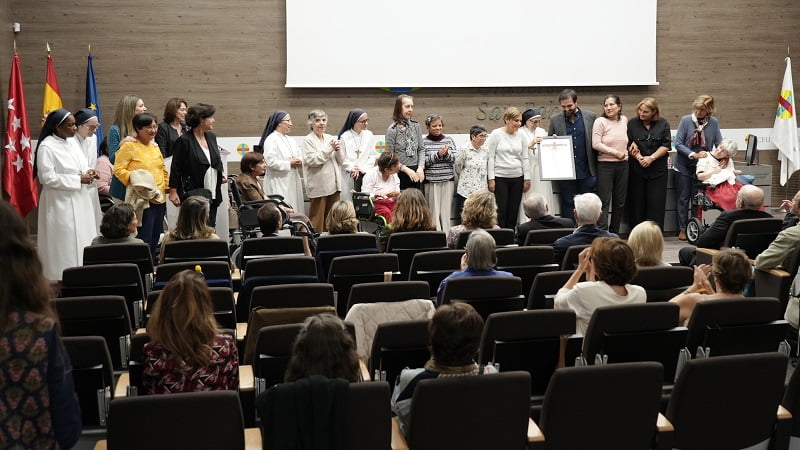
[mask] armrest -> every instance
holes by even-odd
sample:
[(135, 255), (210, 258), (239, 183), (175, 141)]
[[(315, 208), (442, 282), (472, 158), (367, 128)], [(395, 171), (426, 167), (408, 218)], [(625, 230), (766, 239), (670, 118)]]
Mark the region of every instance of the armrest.
[(130, 385), (130, 377), (128, 372), (124, 372), (120, 374), (120, 375), (114, 388), (113, 398), (123, 398), (127, 396), (127, 389)]
[(785, 408), (782, 405), (778, 405), (777, 416), (777, 420), (791, 420), (792, 418), (792, 413), (790, 412)]
[(95, 445), (94, 450), (107, 450), (107, 440), (99, 440)]
[(538, 426), (533, 420), (529, 418), (528, 424), (527, 437), (529, 443), (541, 442), (545, 442), (545, 437), (544, 435)]
[(245, 450), (262, 450), (262, 437), (260, 428), (244, 428), (245, 440)]
[(359, 370), (361, 375), (362, 381), (372, 381), (372, 378), (366, 365), (364, 361), (360, 359), (359, 360)]
[(714, 255), (720, 251), (716, 249), (697, 247), (696, 252), (695, 259), (697, 264), (711, 264)]
[(236, 331), (237, 341), (243, 342), (245, 339), (247, 333), (248, 323), (244, 323), (240, 322), (236, 324)]
[(399, 423), (396, 418), (392, 417), (391, 450), (409, 450), (407, 442), (401, 430)]
[(773, 268), (771, 269), (755, 269), (755, 272), (760, 272), (780, 278), (787, 278), (791, 275), (790, 274), (782, 269)]
[(242, 392), (250, 391), (254, 391), (254, 378), (253, 367), (250, 365), (239, 365), (239, 391)]
[(137, 328), (135, 332), (136, 335), (145, 334), (146, 334), (146, 328)]
[(657, 419), (657, 429), (659, 433), (668, 432), (673, 432), (674, 428), (670, 421), (666, 417), (659, 413)]
[(237, 267), (236, 269), (232, 271), (231, 276), (232, 281), (237, 280), (241, 281), (241, 273), (239, 269)]

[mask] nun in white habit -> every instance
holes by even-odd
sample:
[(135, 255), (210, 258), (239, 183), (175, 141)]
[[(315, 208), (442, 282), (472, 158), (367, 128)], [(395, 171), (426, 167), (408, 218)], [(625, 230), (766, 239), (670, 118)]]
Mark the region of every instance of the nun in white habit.
[[(99, 122), (95, 112), (87, 108), (83, 108), (74, 113), (77, 129), (75, 135), (69, 139), (74, 139), (82, 150), (87, 159), (88, 168), (95, 168), (97, 160), (98, 152), (97, 137), (95, 133), (99, 125)], [(96, 218), (98, 229), (102, 219), (102, 213), (96, 184), (93, 183), (88, 186), (94, 206), (94, 211)]]
[(284, 201), (292, 207), (295, 212), (305, 214), (303, 188), (300, 173), (302, 166), (302, 154), (294, 139), (287, 135), (292, 129), (292, 123), (290, 115), (285, 111), (278, 110), (273, 113), (269, 119), (262, 135), (261, 142), (267, 166), (264, 182), (264, 190), (267, 195), (278, 194), (284, 196)]

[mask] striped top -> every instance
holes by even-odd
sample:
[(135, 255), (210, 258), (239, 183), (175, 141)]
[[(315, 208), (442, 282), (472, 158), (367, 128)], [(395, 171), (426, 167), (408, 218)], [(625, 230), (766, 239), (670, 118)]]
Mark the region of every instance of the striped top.
[[(437, 142), (429, 139), (426, 136), (423, 140), (423, 145), (425, 153), (424, 162), (424, 171), (426, 180), (434, 183), (441, 182), (450, 181), (454, 179), (455, 172), (454, 168), (455, 156), (458, 149), (453, 139), (448, 136), (444, 136), (442, 140)], [(439, 157), (438, 153), (444, 146), (448, 146), (448, 153), (443, 157)]]

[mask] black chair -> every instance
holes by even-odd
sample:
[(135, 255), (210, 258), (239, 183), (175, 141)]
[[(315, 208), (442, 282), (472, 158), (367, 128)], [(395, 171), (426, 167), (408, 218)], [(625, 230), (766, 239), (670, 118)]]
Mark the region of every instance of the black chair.
[(382, 323), (378, 325), (373, 341), (368, 367), (374, 379), (383, 379), (393, 386), (397, 377), (404, 368), (414, 368), (423, 367), (430, 357), (429, 346), (428, 320), (408, 320)]
[(783, 342), (787, 334), (789, 324), (784, 320), (775, 320), (781, 312), (779, 303), (776, 299), (766, 298), (749, 298), (745, 299), (726, 299), (702, 302), (696, 304), (688, 323), (687, 349), (703, 357), (765, 352), (775, 352), (782, 348), (788, 353), (788, 346), (784, 346)]
[[(501, 229), (484, 229), (494, 238), (496, 247), (516, 246), (514, 231), (513, 229), (499, 228)], [(472, 230), (468, 231), (462, 231), (459, 235), (456, 245), (456, 249), (464, 249), (467, 241)]]
[(281, 256), (288, 256), (292, 255), (299, 256), (304, 256), (304, 251), (303, 240), (301, 237), (289, 236), (277, 236), (273, 237), (250, 238), (243, 241), (241, 249), (242, 264), (241, 268), (243, 271), (247, 270), (248, 263), (254, 260), (259, 259)]
[(385, 273), (389, 272), (393, 274), (399, 272), (398, 257), (394, 254), (368, 254), (336, 257), (331, 262), (327, 279), (337, 293), (336, 299), (337, 312), (340, 317), (344, 318), (347, 311), (347, 301), (352, 286), (359, 283), (376, 282), (384, 281)]
[(481, 340), (478, 361), (481, 365), (492, 363), (499, 365), (501, 372), (523, 370), (531, 374), (531, 396), (543, 396), (552, 375), (558, 366), (560, 357), (561, 337), (575, 334), (576, 324), (575, 312), (568, 310), (541, 310), (539, 311), (524, 311), (504, 312), (492, 314), (486, 320)]
[(782, 228), (782, 219), (778, 218), (758, 218), (756, 219), (747, 219), (737, 220), (732, 223), (726, 235), (723, 247), (733, 247), (741, 249), (745, 251), (749, 258), (754, 259), (770, 245)]
[(559, 289), (563, 286), (575, 270), (562, 270), (556, 271), (539, 273), (535, 277), (528, 295), (527, 309), (531, 310), (536, 309), (553, 309), (554, 305), (554, 298)]
[(400, 275), (402, 280), (407, 280), (412, 260), (415, 254), (426, 251), (443, 250), (447, 250), (447, 244), (446, 233), (441, 231), (417, 231), (413, 232), (398, 232), (390, 234), (386, 246), (386, 252), (397, 254), (399, 261)]
[(639, 268), (636, 275), (630, 284), (641, 286), (645, 289), (647, 296), (647, 302), (665, 302), (685, 291), (693, 282), (694, 271), (691, 267), (677, 266), (656, 266)]
[(556, 228), (554, 229), (550, 229), (530, 230), (526, 236), (524, 243), (525, 246), (547, 245), (552, 246), (555, 241), (560, 238), (573, 233), (575, 229), (573, 228)]
[[(214, 309), (214, 315), (220, 328), (233, 329), (235, 330), (237, 321), (235, 301), (233, 292), (231, 288), (221, 287), (210, 287), (209, 291)], [(152, 291), (148, 296), (145, 311), (145, 327), (150, 317), (161, 292), (162, 291)]]
[(75, 337), (84, 336), (101, 336), (105, 341), (115, 370), (124, 370), (127, 366), (132, 328), (128, 309), (124, 298), (120, 296), (89, 296), (87, 297), (74, 297), (54, 299), (53, 303), (60, 319), (62, 335)]
[(462, 256), (465, 250), (440, 250), (436, 251), (424, 252), (416, 254), (412, 260), (409, 276), (409, 280), (413, 281), (418, 280), (427, 282), (429, 286), (429, 297), (435, 297), (439, 286), (442, 280), (454, 272), (461, 270), (460, 266)]
[(526, 447), (527, 439), (530, 385), (529, 374), (525, 372), (507, 372), (498, 374), (478, 376), (444, 377), (419, 381), (413, 393), (410, 414), (410, 427), (406, 435), (408, 447), (415, 450), (469, 448), (490, 448), (496, 450), (518, 450)]
[(590, 246), (590, 243), (585, 245), (574, 245), (567, 248), (564, 254), (562, 261), (560, 262), (560, 266), (561, 270), (575, 270), (578, 265), (579, 255), (582, 251)]
[(143, 304), (145, 297), (145, 288), (137, 265), (132, 263), (117, 263), (75, 267), (65, 269), (62, 276), (61, 297), (77, 297), (107, 295), (123, 296), (126, 301), (133, 326), (139, 326), (142, 322)]
[(606, 306), (597, 308), (592, 315), (583, 342), (581, 359), (586, 363), (598, 365), (627, 362), (656, 361), (663, 366), (664, 379), (670, 384), (674, 381), (679, 365), (679, 360), (685, 361), (691, 358), (685, 346), (688, 329), (679, 324), (680, 307), (672, 302)]
[(352, 234), (332, 235), (320, 236), (316, 241), (317, 250), (316, 254), (317, 272), (320, 282), (326, 282), (332, 260), (337, 257), (344, 256), (377, 253), (378, 251), (376, 235), (361, 233), (354, 233)]
[[(789, 448), (796, 450), (800, 441), (800, 371), (795, 369), (792, 374), (785, 391), (781, 404), (791, 415), (792, 421), (790, 437), (791, 444)], [(779, 414), (782, 412), (779, 409)]]
[(110, 354), (105, 340), (99, 336), (92, 336), (68, 337), (64, 336), (62, 340), (73, 369), (72, 373), (75, 384), (75, 393), (78, 397), (81, 413), (81, 421), (84, 427), (106, 426), (106, 422), (109, 404), (113, 396), (113, 389), (114, 377)]
[(520, 278), (512, 276), (475, 276), (471, 277), (452, 278), (444, 287), (442, 298), (442, 305), (457, 301), (469, 303), (485, 320), (492, 313), (523, 310), (525, 303), (525, 298), (521, 293), (522, 282)]
[(176, 273), (186, 270), (195, 270), (199, 265), (209, 287), (225, 287), (232, 288), (232, 281), (231, 277), (230, 266), (226, 261), (192, 261), (176, 263), (168, 263), (157, 265), (155, 280), (153, 289), (158, 290), (162, 289)]
[(111, 403), (108, 425), (108, 450), (132, 450), (145, 448), (155, 450), (163, 450), (181, 448), (244, 449), (246, 440), (252, 445), (261, 446), (260, 429), (244, 429), (244, 420), (238, 396), (235, 391), (208, 391), (200, 392), (131, 397), (118, 399)]
[(782, 269), (772, 269), (764, 270), (756, 269), (754, 272), (755, 294), (759, 297), (770, 297), (777, 298), (781, 303), (780, 311), (785, 311), (788, 303), (790, 288), (800, 266), (800, 246), (797, 246), (792, 252), (788, 265)]
[(651, 362), (585, 367), (562, 368), (555, 372), (545, 395), (539, 425), (544, 435), (542, 440), (531, 444), (530, 449), (570, 450), (574, 449), (625, 450), (672, 448), (670, 428), (666, 423), (663, 429), (663, 433), (659, 433), (659, 412), (663, 374), (660, 364)]
[(145, 395), (143, 383), (144, 359), (144, 346), (152, 340), (147, 333), (137, 333), (131, 338), (130, 353), (128, 364), (129, 386), (126, 396)]
[(328, 306), (334, 306), (335, 302), (333, 285), (325, 283), (299, 283), (295, 284), (264, 286), (254, 288), (249, 304), (244, 304), (241, 298), (236, 306), (236, 317), (243, 321), (248, 319), (252, 310), (259, 307), (271, 309)]
[(522, 292), (527, 293), (530, 291), (533, 281), (537, 274), (545, 272), (555, 271), (559, 269), (558, 265), (553, 263), (553, 247), (549, 246), (530, 246), (526, 247), (516, 247), (498, 248), (496, 251), (497, 260), (496, 269), (509, 272), (522, 279)]
[(714, 450), (752, 448), (758, 444), (773, 438), (772, 448), (786, 448), (792, 418), (784, 416), (779, 419), (776, 413), (782, 398), (788, 357), (774, 352), (769, 353), (729, 356), (705, 359), (697, 359), (687, 362), (675, 384), (665, 414), (674, 427), (674, 448)]
[[(317, 281), (316, 265), (314, 257), (294, 255), (295, 256), (279, 256), (253, 260), (248, 265), (248, 269), (243, 275), (243, 283), (253, 277), (273, 277), (276, 279), (283, 278), (290, 280), (294, 277), (302, 282), (313, 282)], [(274, 283), (277, 284), (285, 284), (283, 283)]]
[(178, 263), (198, 261), (213, 261), (230, 262), (228, 244), (225, 240), (219, 239), (195, 239), (194, 240), (172, 241), (164, 243), (164, 254), (162, 259), (163, 263)]
[(353, 305), (360, 303), (391, 302), (396, 302), (414, 299), (428, 299), (429, 288), (427, 283), (420, 281), (394, 281), (390, 283), (383, 282), (363, 283), (356, 284), (351, 287), (347, 304), (347, 312), (351, 309)]
[(85, 247), (83, 253), (83, 265), (87, 266), (90, 265), (120, 263), (133, 263), (138, 265), (143, 284), (148, 291), (152, 285), (152, 281), (154, 270), (153, 260), (148, 245), (142, 242), (140, 243), (125, 243), (94, 245)]

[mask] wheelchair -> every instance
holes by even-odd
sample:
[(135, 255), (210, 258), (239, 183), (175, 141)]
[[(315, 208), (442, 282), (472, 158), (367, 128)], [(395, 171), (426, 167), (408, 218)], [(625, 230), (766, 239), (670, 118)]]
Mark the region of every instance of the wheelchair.
[(708, 229), (724, 209), (712, 201), (706, 194), (706, 186), (700, 184), (695, 195), (692, 198), (690, 204), (690, 218), (686, 230), (688, 244), (695, 245), (703, 232)]
[(373, 234), (380, 237), (384, 232), (387, 226), (386, 219), (382, 216), (375, 214), (375, 209), (373, 201), (369, 193), (361, 192), (353, 192), (352, 195), (353, 204), (359, 224), (358, 225), (358, 231)]

